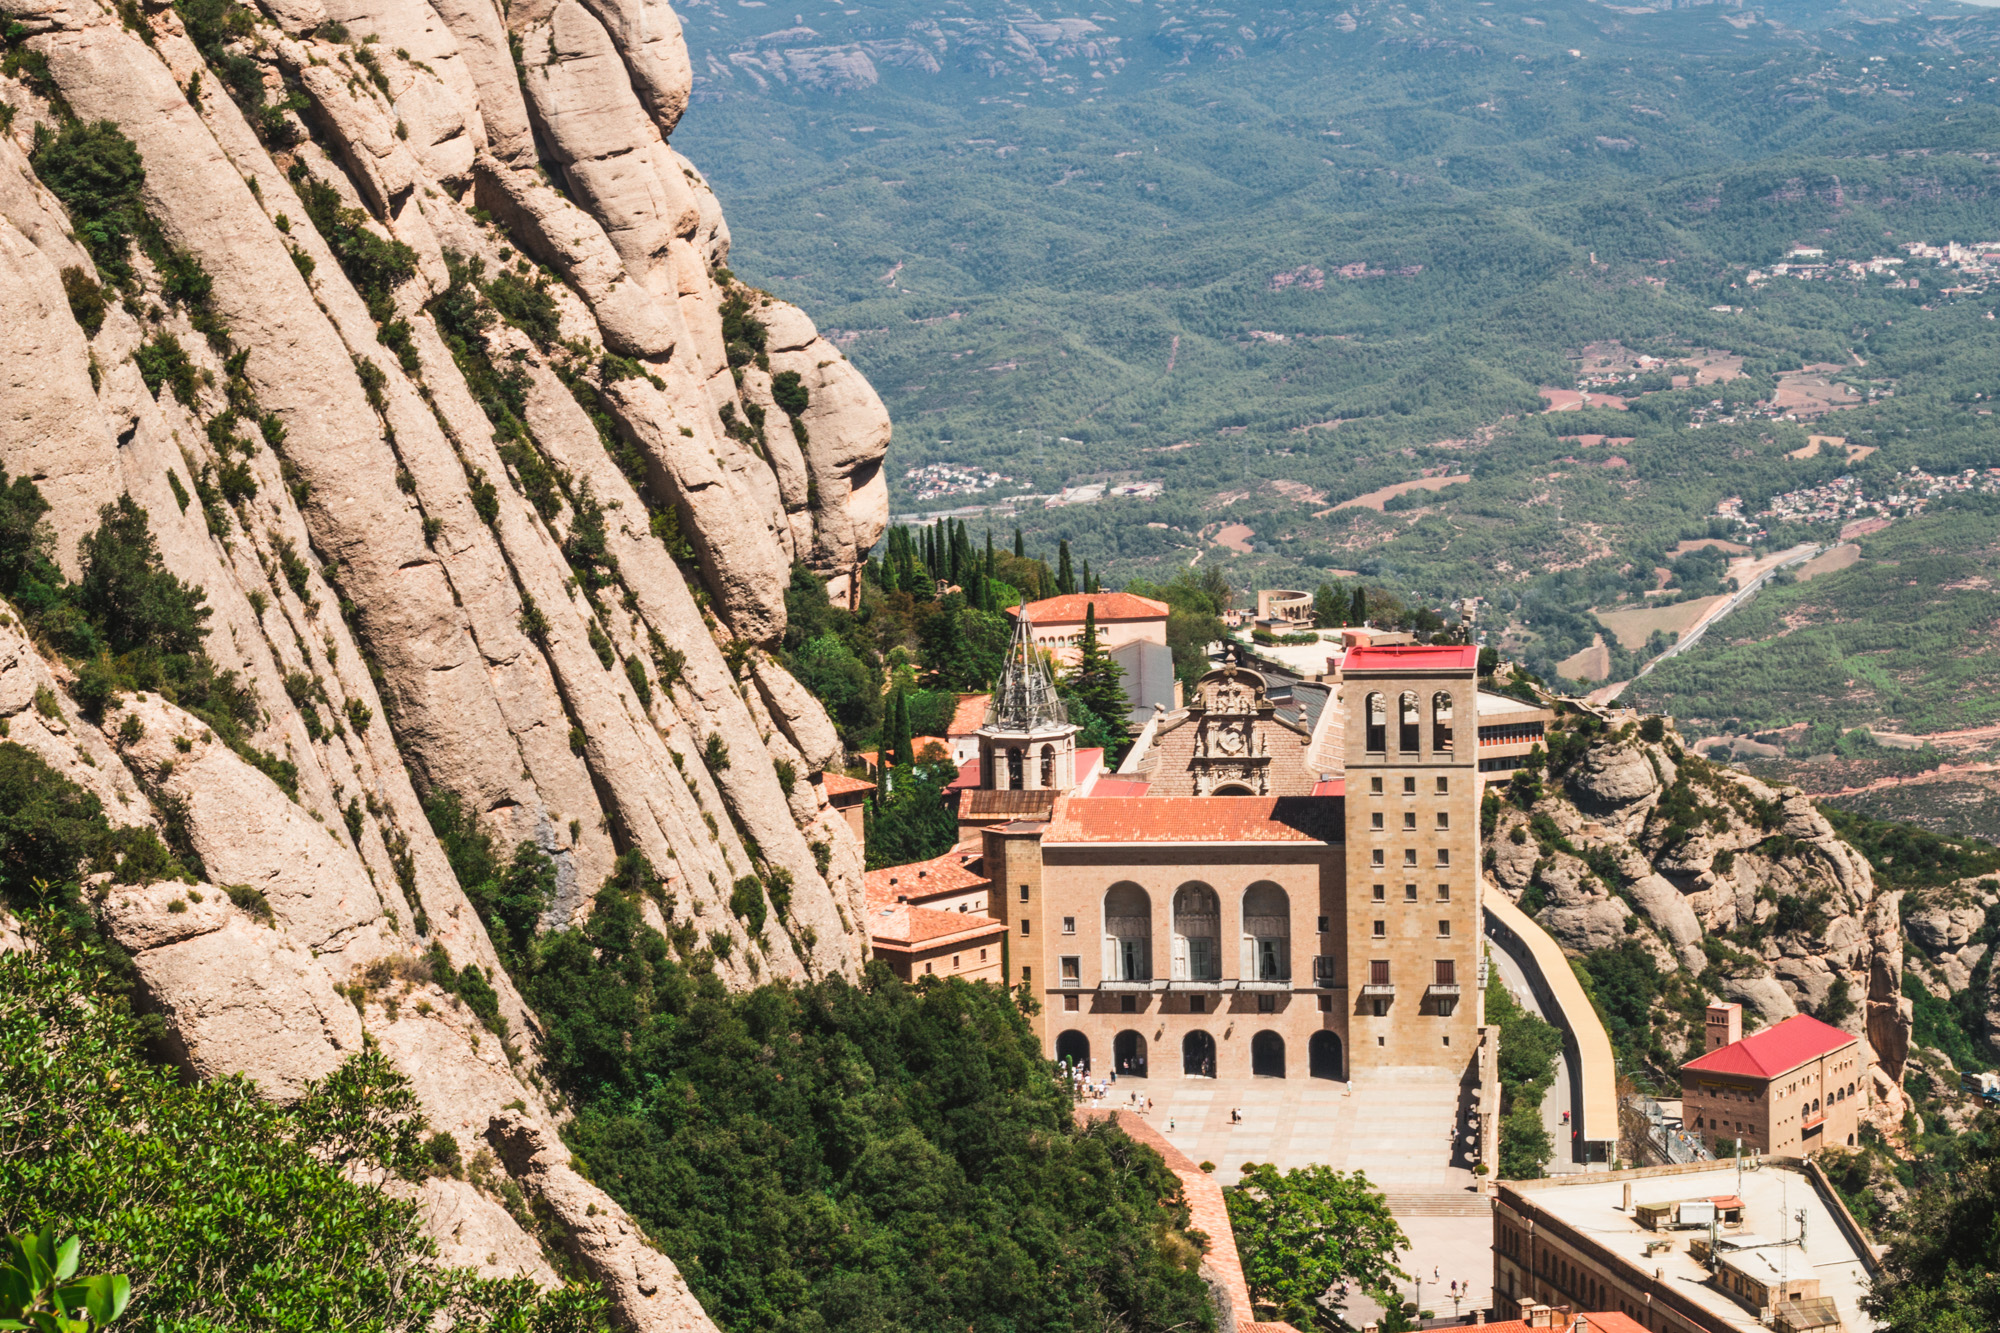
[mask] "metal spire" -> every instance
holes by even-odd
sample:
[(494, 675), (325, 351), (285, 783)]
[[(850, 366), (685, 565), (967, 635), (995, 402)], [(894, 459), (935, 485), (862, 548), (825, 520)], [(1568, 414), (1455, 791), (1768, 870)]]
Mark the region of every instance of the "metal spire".
[(1008, 650), (1001, 678), (987, 713), (985, 729), (1017, 733), (1030, 733), (1062, 728), (1068, 724), (1066, 708), (1056, 692), (1054, 684), (1031, 635), (1032, 626), (1024, 605), (1016, 617), (1014, 636)]

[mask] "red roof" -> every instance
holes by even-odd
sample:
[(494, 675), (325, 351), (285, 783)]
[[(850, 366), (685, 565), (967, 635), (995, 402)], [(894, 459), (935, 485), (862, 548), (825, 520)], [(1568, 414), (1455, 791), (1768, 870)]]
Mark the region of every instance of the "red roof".
[(1683, 1070), (1771, 1079), (1859, 1040), (1853, 1034), (1806, 1015), (1798, 1015), (1684, 1064)]
[(1112, 797), (1081, 799), (1068, 794), (1057, 801), (1043, 845), (1090, 843), (1274, 843), (1313, 844), (1342, 842), (1343, 805), (1340, 801), (1310, 797)]
[(980, 854), (954, 851), (927, 861), (868, 871), (865, 877), (865, 891), (872, 906), (894, 905), (898, 897), (920, 898), (982, 885), (988, 882), (979, 869), (981, 859)]
[(1314, 796), (1344, 796), (1345, 783), (1343, 778), (1323, 778), (1316, 781), (1311, 793)]
[(1006, 934), (1007, 922), (981, 913), (948, 912), (904, 904), (893, 904), (885, 907), (871, 908), (868, 919), (872, 945), (878, 950), (901, 951), (916, 947), (941, 945), (949, 942), (966, 943)]
[(980, 771), (981, 760), (976, 756), (960, 765), (956, 778), (946, 786), (946, 791), (974, 789), (978, 788), (981, 780)]
[[(1569, 1333), (1576, 1328), (1574, 1320), (1579, 1317), (1585, 1321), (1586, 1328), (1594, 1333), (1647, 1333), (1644, 1327), (1626, 1315), (1616, 1312), (1586, 1313), (1579, 1316), (1558, 1316), (1543, 1330), (1534, 1333)], [(1487, 1333), (1529, 1333), (1530, 1324), (1517, 1320), (1483, 1325)]]
[(877, 784), (828, 771), (821, 774), (820, 778), (823, 788), (829, 796), (843, 795), (852, 793), (874, 791)]
[(1358, 646), (1347, 650), (1341, 669), (1347, 674), (1370, 670), (1389, 671), (1476, 670), (1479, 649), (1472, 645), (1388, 645), (1384, 646)]
[(983, 725), (986, 712), (992, 698), (991, 694), (969, 694), (960, 696), (953, 717), (945, 730), (948, 737), (968, 736), (974, 733)]
[(1091, 792), (1091, 799), (1116, 798), (1135, 798), (1145, 796), (1151, 784), (1147, 780), (1129, 777), (1107, 776), (1096, 783)]
[[(1087, 608), (1094, 607), (1098, 624), (1119, 621), (1164, 620), (1170, 608), (1163, 602), (1122, 592), (1062, 595), (1029, 603), (1026, 608), (1029, 619), (1037, 625), (1084, 623)], [(1008, 607), (1008, 614), (1018, 616), (1022, 607)]]

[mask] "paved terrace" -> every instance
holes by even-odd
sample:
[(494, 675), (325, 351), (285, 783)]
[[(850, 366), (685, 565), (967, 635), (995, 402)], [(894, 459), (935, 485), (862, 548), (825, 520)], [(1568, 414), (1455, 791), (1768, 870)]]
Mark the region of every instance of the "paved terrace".
[[(1101, 1107), (1127, 1110), (1121, 1118), (1130, 1124), (1129, 1099), (1135, 1093), (1154, 1102), (1143, 1121), (1194, 1163), (1213, 1162), (1216, 1169), (1209, 1178), (1217, 1187), (1235, 1184), (1246, 1162), (1270, 1162), (1284, 1169), (1320, 1164), (1364, 1173), (1387, 1197), (1412, 1246), (1398, 1257), (1403, 1269), (1423, 1278), (1423, 1307), (1448, 1315), (1453, 1308), (1446, 1291), (1454, 1279), (1470, 1289), (1461, 1306), (1467, 1312), (1490, 1305), (1492, 1224), (1489, 1201), (1474, 1191), (1469, 1120), (1458, 1077), (1443, 1071), (1413, 1070), (1385, 1071), (1352, 1084), (1308, 1078), (1264, 1079), (1120, 1078)], [(1374, 1308), (1363, 1299), (1348, 1304), (1350, 1322), (1360, 1323)], [(1231, 1123), (1231, 1108), (1241, 1111), (1241, 1123)], [(1416, 1298), (1414, 1283), (1403, 1294)]]

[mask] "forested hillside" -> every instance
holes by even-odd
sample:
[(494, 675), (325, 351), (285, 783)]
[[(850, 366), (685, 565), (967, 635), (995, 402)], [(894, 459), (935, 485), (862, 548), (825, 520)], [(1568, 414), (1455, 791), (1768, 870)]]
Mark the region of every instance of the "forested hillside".
[[(690, 131), (725, 163), (716, 181), (738, 216), (756, 220), (735, 260), (755, 281), (821, 309), (899, 419), (895, 508), (924, 511), (1098, 479), (1163, 481), (1160, 497), (1026, 511), (1021, 522), (1043, 549), (1064, 537), (1109, 581), (1163, 578), (1195, 558), (1224, 565), (1238, 586), (1297, 586), (1344, 568), (1415, 603), (1487, 596), (1509, 648), (1546, 676), (1602, 632), (1592, 613), (1642, 604), (1685, 539), (1743, 534), (1716, 514), (1732, 498), (1746, 515), (1846, 474), (1880, 497), (1909, 474), (1987, 466), (2000, 450), (1985, 397), (2000, 388), (2000, 333), (1983, 286), (1899, 248), (2000, 236), (2000, 176), (1985, 150), (2000, 124), (2000, 15), (1949, 5), (1624, 8), (1588, 4), (1317, 4), (1272, 11), (1149, 3), (1111, 13), (1054, 7), (986, 14), (899, 0), (809, 12), (715, 5), (691, 9), (687, 28), (705, 115)], [(1544, 415), (1541, 388), (1574, 388), (1597, 352), (1657, 359), (1584, 410)], [(1013, 479), (989, 490), (919, 496), (904, 472), (931, 462), (987, 468)], [(1756, 280), (1796, 246), (1822, 250), (1829, 270), (1810, 281)], [(1768, 543), (1834, 539), (1840, 524), (1758, 519)], [(1789, 410), (1807, 373), (1846, 407), (1818, 420)], [(1444, 489), (1384, 495), (1384, 487), (1463, 476)], [(1815, 432), (1856, 447), (1810, 448)], [(1895, 258), (1858, 276), (1841, 265)]]

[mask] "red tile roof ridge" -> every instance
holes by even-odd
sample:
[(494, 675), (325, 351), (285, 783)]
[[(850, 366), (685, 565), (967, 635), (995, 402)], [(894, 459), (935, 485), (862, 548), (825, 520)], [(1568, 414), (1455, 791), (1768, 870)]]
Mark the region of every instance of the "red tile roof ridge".
[(948, 738), (971, 735), (977, 731), (983, 724), (992, 697), (990, 693), (961, 694), (951, 720), (945, 730)]
[(982, 857), (976, 852), (955, 850), (925, 861), (867, 871), (864, 881), (865, 891), (872, 904), (880, 895), (885, 905), (892, 904), (897, 896), (925, 896), (967, 888), (988, 882), (978, 867)]
[(1477, 668), (1479, 649), (1472, 645), (1366, 645), (1349, 649), (1340, 665), (1344, 674), (1370, 670), (1472, 670)]
[[(1092, 594), (1065, 594), (1028, 603), (1026, 607), (1028, 618), (1037, 625), (1084, 622), (1087, 608), (1095, 607), (1097, 622), (1161, 619), (1167, 616), (1170, 609), (1166, 603), (1124, 592), (1109, 592)], [(1007, 607), (1008, 614), (1018, 616), (1023, 608), (1018, 605)]]
[(963, 937), (969, 940), (1006, 933), (1006, 921), (979, 913), (949, 912), (906, 904), (895, 904), (878, 908), (872, 906), (868, 918), (871, 941), (876, 944), (912, 946), (937, 943), (948, 938)]
[(853, 778), (843, 774), (828, 771), (820, 774), (820, 780), (824, 790), (830, 795), (841, 795), (861, 791), (871, 791), (876, 789), (877, 784), (865, 780)]
[(1856, 1035), (1807, 1015), (1796, 1015), (1770, 1027), (1683, 1064), (1682, 1070), (1772, 1078), (1860, 1039)]
[(1079, 798), (1067, 795), (1057, 800), (1043, 844), (1136, 843), (1337, 843), (1343, 841), (1342, 805), (1338, 798), (1299, 796), (1163, 796)]

